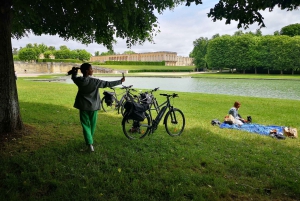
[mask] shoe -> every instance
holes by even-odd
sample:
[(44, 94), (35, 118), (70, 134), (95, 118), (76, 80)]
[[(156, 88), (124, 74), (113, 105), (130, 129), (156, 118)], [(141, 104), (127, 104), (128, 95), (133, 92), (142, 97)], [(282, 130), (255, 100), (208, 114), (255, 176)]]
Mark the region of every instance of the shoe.
[(129, 132), (134, 133), (138, 132), (138, 129), (133, 127), (129, 130)]
[(90, 151), (93, 152), (94, 152), (94, 148), (92, 144), (90, 144), (89, 147), (90, 147)]
[(275, 134), (275, 137), (278, 139), (283, 139), (283, 140), (287, 138), (283, 135), (279, 134)]

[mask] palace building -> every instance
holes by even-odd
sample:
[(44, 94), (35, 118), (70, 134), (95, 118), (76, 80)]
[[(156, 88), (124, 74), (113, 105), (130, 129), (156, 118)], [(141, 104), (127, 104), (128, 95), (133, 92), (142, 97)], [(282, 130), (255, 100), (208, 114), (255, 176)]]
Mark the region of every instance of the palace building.
[(165, 61), (165, 65), (168, 66), (192, 66), (193, 64), (193, 58), (179, 56), (178, 57), (176, 52), (163, 51), (159, 51), (159, 52), (136, 53), (132, 54), (119, 54), (115, 55), (97, 56), (92, 56), (90, 59), (91, 62), (100, 62), (104, 63), (106, 61), (139, 61), (154, 62)]

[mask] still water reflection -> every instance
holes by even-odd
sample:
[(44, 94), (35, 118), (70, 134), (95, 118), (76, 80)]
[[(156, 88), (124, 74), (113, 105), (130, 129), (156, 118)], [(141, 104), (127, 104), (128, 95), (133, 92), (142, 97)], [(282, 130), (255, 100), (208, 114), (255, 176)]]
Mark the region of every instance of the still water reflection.
[[(286, 80), (261, 80), (239, 79), (222, 79), (200, 78), (164, 78), (142, 77), (126, 77), (126, 82), (124, 82), (124, 86), (133, 85), (134, 88), (143, 89), (152, 89), (159, 86), (161, 90), (175, 91), (180, 92), (194, 92), (198, 93), (219, 94), (235, 95), (257, 97), (300, 100), (300, 86), (299, 88), (300, 81)], [(115, 77), (106, 77), (102, 79), (109, 81), (118, 79)], [(67, 83), (73, 83), (71, 79), (67, 78)]]

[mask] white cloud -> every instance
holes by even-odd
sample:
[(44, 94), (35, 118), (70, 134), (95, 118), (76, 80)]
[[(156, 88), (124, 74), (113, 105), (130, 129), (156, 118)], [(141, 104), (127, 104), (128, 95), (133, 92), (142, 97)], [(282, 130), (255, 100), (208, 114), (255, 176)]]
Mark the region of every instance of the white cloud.
[[(209, 38), (218, 33), (221, 35), (227, 34), (232, 35), (237, 30), (237, 22), (233, 22), (229, 25), (225, 25), (225, 20), (214, 22), (209, 17), (208, 19), (207, 14), (216, 1), (210, 1), (207, 4), (205, 0), (203, 5), (193, 6), (190, 7), (180, 6), (171, 11), (166, 11), (161, 15), (158, 16), (159, 23), (161, 32), (154, 38), (155, 43), (153, 44), (146, 42), (142, 45), (135, 45), (130, 49), (138, 53), (144, 52), (167, 51), (177, 52), (178, 55), (187, 57), (193, 48), (193, 41), (200, 37), (205, 37)], [(39, 44), (43, 43), (48, 46), (54, 46), (58, 49), (60, 45), (65, 45), (71, 49), (84, 49), (93, 54), (97, 51), (106, 52), (107, 50), (104, 46), (94, 43), (87, 46), (74, 41), (66, 41), (56, 36), (47, 36), (49, 35), (38, 36), (30, 35), (28, 38), (26, 37), (19, 40), (12, 40), (12, 46), (17, 48), (26, 46), (29, 43), (35, 43)], [(290, 24), (299, 23), (300, 15), (299, 10), (291, 11), (283, 11), (279, 9), (275, 9), (272, 12), (262, 11), (262, 13), (266, 27), (262, 29), (263, 35), (272, 34), (276, 31), (280, 31), (281, 28)], [(128, 50), (125, 41), (126, 40), (118, 39), (118, 43), (114, 47), (115, 52), (122, 53), (127, 50)], [(240, 29), (246, 32), (250, 31), (254, 32), (260, 27), (256, 24), (250, 26), (248, 30)]]

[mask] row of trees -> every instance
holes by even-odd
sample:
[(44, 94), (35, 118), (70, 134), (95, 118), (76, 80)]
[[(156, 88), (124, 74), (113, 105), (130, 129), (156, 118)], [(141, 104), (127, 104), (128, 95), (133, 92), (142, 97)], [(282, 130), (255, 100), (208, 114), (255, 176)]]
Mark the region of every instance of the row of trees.
[(78, 59), (82, 61), (88, 61), (92, 55), (90, 53), (83, 49), (70, 50), (67, 46), (63, 45), (64, 46), (60, 46), (59, 50), (56, 50), (54, 46), (48, 46), (44, 44), (34, 44), (28, 43), (25, 48), (20, 48), (18, 52), (16, 48), (14, 48), (13, 55), (14, 53), (14, 58), (17, 59), (24, 61), (30, 61), (39, 59), (40, 55), (43, 54), (45, 58), (50, 59), (51, 59), (51, 56), (54, 56), (56, 60), (57, 59)]
[[(97, 51), (95, 52), (95, 56), (99, 56), (114, 55), (118, 54), (120, 53), (115, 53), (114, 50), (108, 50), (110, 51), (99, 53), (101, 52)], [(135, 54), (135, 52), (130, 50), (126, 51), (124, 51), (123, 54)]]
[(279, 31), (277, 31), (272, 35), (263, 36), (259, 30), (255, 33), (247, 32), (249, 33), (244, 33), (241, 31), (237, 31), (233, 36), (227, 35), (220, 36), (217, 34), (212, 37), (209, 41), (208, 38), (201, 37), (194, 42), (194, 48), (189, 57), (194, 57), (194, 63), (198, 68), (202, 68), (206, 67), (211, 68), (217, 68), (221, 70), (225, 68), (236, 69), (245, 72), (245, 71), (254, 69), (255, 73), (257, 72), (257, 68), (267, 69), (268, 73), (272, 70), (280, 70), (282, 75), (284, 70), (291, 70), (292, 74), (300, 68), (300, 36), (297, 36), (300, 29), (300, 24), (286, 26)]
[(291, 70), (293, 75), (295, 70), (299, 69), (300, 65), (300, 36), (291, 37), (287, 36), (268, 36), (254, 37), (250, 35), (243, 35), (241, 36), (224, 36), (213, 39), (209, 42), (207, 48), (206, 61), (209, 67), (216, 67), (220, 69), (226, 68), (235, 69), (245, 72), (245, 70), (255, 69), (255, 74), (257, 68), (267, 69), (268, 73), (272, 70), (280, 70), (282, 75), (284, 70)]
[[(54, 46), (48, 46), (44, 44), (40, 44), (34, 43), (35, 44), (28, 43), (24, 48), (20, 47), (19, 51), (18, 48), (13, 48), (13, 52), (14, 58), (15, 60), (30, 61), (39, 59), (41, 54), (43, 54), (45, 59), (51, 59), (53, 55), (56, 59), (77, 59), (83, 61), (88, 61), (92, 55), (90, 53), (83, 49), (79, 49), (71, 50), (65, 45), (60, 46), (58, 51)], [(110, 50), (106, 52), (101, 52), (97, 51), (95, 52), (95, 56), (99, 56), (112, 55), (119, 54), (114, 52), (114, 50)], [(136, 52), (129, 50), (128, 51), (124, 51), (123, 55), (124, 54), (133, 54)]]

